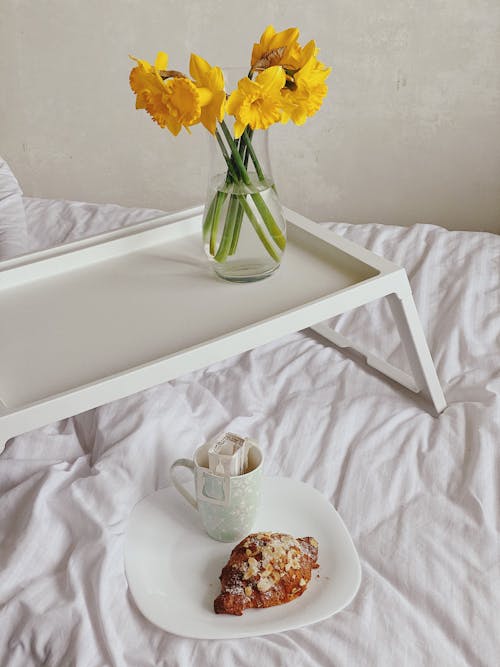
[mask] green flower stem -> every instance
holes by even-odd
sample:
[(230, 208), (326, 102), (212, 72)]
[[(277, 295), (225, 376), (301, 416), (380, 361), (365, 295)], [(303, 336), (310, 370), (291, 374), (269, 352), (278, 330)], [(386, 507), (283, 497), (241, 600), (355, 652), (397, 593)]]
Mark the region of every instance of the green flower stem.
[(215, 251), (215, 245), (217, 232), (219, 223), (220, 211), (227, 197), (227, 192), (217, 191), (210, 204), (209, 209), (203, 223), (203, 236), (204, 242), (209, 236), (209, 246), (211, 255), (213, 255)]
[[(215, 249), (221, 209), (227, 197), (227, 193), (218, 191), (212, 200), (203, 230), (204, 238), (210, 230), (209, 250), (211, 255), (215, 255)], [(228, 169), (225, 181), (226, 185), (239, 180), (238, 176), (220, 133), (216, 129), (215, 136), (227, 165)]]
[[(261, 216), (273, 239), (282, 251), (286, 245), (286, 239), (281, 230), (275, 221), (264, 200), (259, 192), (251, 193), (250, 194)], [(240, 175), (241, 179), (247, 186), (252, 187), (251, 181), (235, 142), (226, 124), (222, 121), (221, 126), (227, 142), (230, 147), (232, 156), (232, 161), (235, 165)]]
[(238, 171), (242, 181), (248, 186), (251, 186), (251, 180), (248, 174), (237, 146), (235, 141), (232, 136), (224, 120), (221, 125), (225, 138), (230, 148), (234, 164)]
[(215, 253), (215, 248), (218, 228), (219, 224), (220, 214), (222, 207), (227, 197), (227, 193), (225, 192), (218, 191), (214, 198), (215, 202), (214, 209), (212, 225), (210, 231), (210, 238), (209, 247), (210, 253), (213, 257)]
[[(244, 213), (244, 208), (240, 205), (238, 209), (234, 230), (233, 237), (230, 249), (230, 255), (234, 255), (236, 251), (239, 239)], [(239, 151), (242, 156), (243, 162), (246, 169), (249, 157), (249, 152), (247, 146), (242, 137), (240, 137), (239, 142)]]
[(236, 251), (241, 229), (243, 219), (244, 211), (243, 207), (240, 205), (237, 211), (235, 223), (232, 240), (231, 242), (229, 254), (234, 255)]
[(240, 195), (239, 198), (240, 207), (246, 214), (251, 223), (264, 246), (270, 255), (276, 262), (280, 262), (280, 256), (276, 252), (270, 243), (261, 227), (258, 222), (246, 199), (246, 195)]
[(286, 243), (286, 238), (280, 228), (276, 223), (265, 202), (260, 193), (256, 192), (251, 194), (253, 200), (264, 222), (277, 246), (282, 250), (284, 250)]
[[(245, 129), (246, 134), (250, 141), (252, 141), (254, 130), (251, 129), (248, 125)], [(247, 166), (249, 154), (248, 156), (248, 148), (246, 142), (245, 143), (245, 148), (247, 152), (246, 157), (245, 166)]]
[[(243, 207), (240, 205), (237, 212), (233, 234), (229, 254), (234, 255), (236, 251), (238, 243), (243, 219), (244, 211)], [(248, 159), (249, 155), (248, 152), (247, 147), (242, 138), (240, 136), (238, 147), (239, 152), (242, 157), (245, 168), (248, 163)]]
[[(244, 132), (243, 137), (247, 147), (245, 166), (247, 166), (248, 160), (248, 156), (251, 150), (252, 160), (256, 169), (258, 175), (261, 182), (265, 182), (265, 176), (263, 172), (257, 157), (253, 149), (252, 141), (253, 135), (253, 131), (248, 125)], [(272, 188), (277, 194), (276, 186), (274, 182), (272, 184)]]
[[(249, 156), (249, 154), (247, 146), (243, 139), (243, 137), (240, 137), (239, 142), (239, 151), (243, 158), (243, 162), (246, 169), (247, 168)], [(250, 128), (249, 133), (250, 139), (251, 139), (253, 132)]]
[(221, 240), (218, 250), (214, 257), (215, 260), (219, 262), (224, 262), (228, 257), (233, 236), (237, 211), (239, 204), (237, 195), (231, 195), (230, 203), (228, 209)]
[(210, 204), (207, 214), (204, 219), (203, 224), (203, 239), (205, 239), (208, 233), (211, 228), (213, 223), (213, 219), (214, 211), (216, 200), (216, 196), (214, 196)]
[(265, 182), (265, 177), (257, 157), (253, 148), (251, 138), (248, 133), (246, 128), (242, 135), (242, 137), (247, 149), (247, 153), (249, 153), (256, 170), (258, 177), (261, 182)]
[(244, 165), (246, 166), (247, 161), (246, 152), (246, 144), (244, 143), (242, 138), (240, 137), (238, 141), (238, 149), (243, 161)]
[(224, 158), (228, 167), (228, 173), (226, 177), (226, 185), (233, 180), (233, 182), (237, 182), (240, 180), (237, 172), (235, 168), (221, 136), (217, 129), (215, 135), (220, 147)]

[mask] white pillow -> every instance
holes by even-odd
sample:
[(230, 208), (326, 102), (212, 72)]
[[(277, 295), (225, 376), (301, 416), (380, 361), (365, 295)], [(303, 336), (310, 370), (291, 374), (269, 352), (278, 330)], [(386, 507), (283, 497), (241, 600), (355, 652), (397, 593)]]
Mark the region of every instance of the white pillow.
[(25, 212), (22, 197), (22, 191), (17, 180), (7, 164), (0, 156), (0, 260), (5, 259), (27, 252), (27, 229)]

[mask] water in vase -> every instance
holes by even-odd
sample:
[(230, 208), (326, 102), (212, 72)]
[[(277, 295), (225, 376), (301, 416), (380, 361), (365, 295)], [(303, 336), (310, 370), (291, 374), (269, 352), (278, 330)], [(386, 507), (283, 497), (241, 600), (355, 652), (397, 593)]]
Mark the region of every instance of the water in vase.
[(258, 178), (255, 173), (249, 172), (250, 184), (228, 182), (226, 175), (219, 174), (211, 180), (208, 193), (203, 225), (204, 244), (206, 253), (212, 262), (215, 272), (224, 279), (236, 282), (245, 282), (259, 280), (268, 276), (278, 268), (286, 243), (286, 224), (281, 204), (272, 181), (266, 178)]

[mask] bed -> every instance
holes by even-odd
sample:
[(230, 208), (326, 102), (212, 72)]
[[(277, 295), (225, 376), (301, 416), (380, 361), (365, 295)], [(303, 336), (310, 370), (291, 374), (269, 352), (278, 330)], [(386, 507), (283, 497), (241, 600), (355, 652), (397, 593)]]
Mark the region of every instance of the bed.
[[(247, 665), (419, 665), (488, 666), (498, 664), (500, 643), (496, 615), (500, 606), (500, 236), (477, 232), (451, 232), (429, 224), (409, 227), (320, 223), (406, 268), (425, 333), (449, 407), (437, 418), (411, 394), (367, 367), (353, 355), (344, 354), (309, 330), (301, 331), (129, 397), (11, 439), (0, 457), (0, 617), (1, 623), (0, 664), (10, 667), (46, 666)], [(187, 639), (160, 630), (143, 617), (130, 594), (124, 572), (124, 539), (128, 517), (140, 499), (169, 484), (168, 470), (174, 459), (191, 456), (195, 448), (224, 429), (255, 437), (265, 453), (265, 474), (302, 480), (315, 487), (335, 506), (349, 530), (361, 560), (362, 579), (358, 594), (344, 610), (326, 620), (291, 631), (251, 638), (216, 641)], [(24, 197), (4, 162), (0, 177), (0, 244), (4, 257), (56, 245), (151, 218), (159, 211)], [(407, 366), (398, 335), (390, 323), (387, 304), (384, 300), (339, 316), (331, 324), (367, 349), (382, 351), (392, 364)]]

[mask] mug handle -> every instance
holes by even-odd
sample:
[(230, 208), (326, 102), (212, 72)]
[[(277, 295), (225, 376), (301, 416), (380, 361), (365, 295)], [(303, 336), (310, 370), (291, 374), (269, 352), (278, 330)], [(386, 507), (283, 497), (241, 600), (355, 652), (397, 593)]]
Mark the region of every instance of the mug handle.
[(190, 469), (194, 474), (195, 465), (193, 461), (189, 459), (180, 458), (173, 463), (170, 468), (170, 476), (175, 487), (178, 492), (192, 505), (194, 509), (198, 510), (198, 505), (196, 500), (185, 488), (176, 478), (175, 469), (178, 467), (186, 467)]

